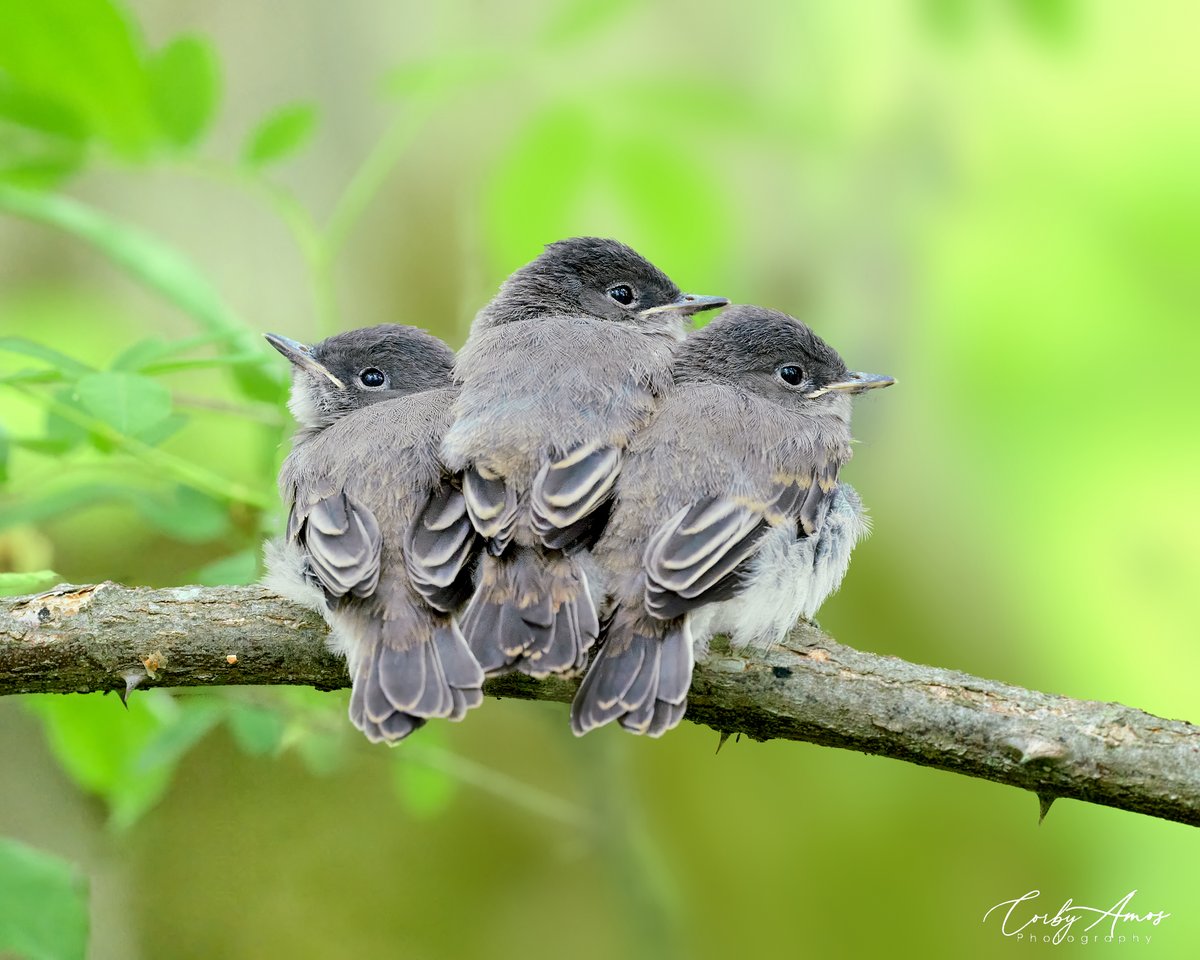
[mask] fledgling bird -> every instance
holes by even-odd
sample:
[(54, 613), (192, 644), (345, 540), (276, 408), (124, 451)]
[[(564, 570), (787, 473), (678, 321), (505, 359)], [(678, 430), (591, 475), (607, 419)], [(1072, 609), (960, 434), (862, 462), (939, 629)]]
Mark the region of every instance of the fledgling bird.
[(442, 341), (414, 327), (388, 324), (338, 334), (310, 347), (270, 333), (266, 339), (294, 365), (290, 408), (301, 426), (279, 476), (280, 492), (289, 509), (285, 542), (269, 553), (268, 585), (323, 612), (331, 626), (331, 645), (346, 656), (352, 683), (350, 719), (372, 742), (398, 742), (433, 716), (457, 720), (482, 701), (483, 672), (471, 654), (452, 614), (470, 595), (473, 562), (478, 543), (457, 484), (437, 454), (456, 392), (451, 380), (454, 354)]
[(463, 490), (470, 519), (485, 542), (476, 591), (460, 623), (472, 651), (487, 674), (514, 670), (538, 677), (581, 669), (600, 629), (583, 554), (603, 528), (626, 447), (670, 384), (671, 355), (691, 314), (728, 304), (725, 299), (684, 294), (662, 271), (628, 247), (613, 240), (576, 238), (550, 244), (542, 255), (513, 274), (477, 317), (454, 370), (461, 389), (442, 449), (448, 467), (463, 474)]
[(716, 633), (728, 633), (736, 646), (777, 643), (800, 616), (811, 618), (846, 573), (852, 548), (868, 528), (859, 497), (838, 475), (850, 456), (851, 395), (895, 382), (889, 377), (850, 372), (838, 354), (797, 319), (763, 308), (739, 305), (681, 343), (675, 357), (675, 384), (648, 426), (634, 438), (617, 485), (616, 503), (605, 533), (592, 552), (592, 560), (604, 571), (611, 603), (602, 644), (574, 698), (571, 725), (577, 736), (617, 719), (629, 732), (660, 736), (683, 719), (694, 662), (694, 640), (704, 644)]

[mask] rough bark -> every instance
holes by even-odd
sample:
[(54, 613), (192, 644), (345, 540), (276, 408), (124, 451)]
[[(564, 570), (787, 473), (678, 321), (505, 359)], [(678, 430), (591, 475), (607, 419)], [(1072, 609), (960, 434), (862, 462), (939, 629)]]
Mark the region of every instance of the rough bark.
[[(1044, 811), (1055, 797), (1074, 798), (1200, 826), (1200, 726), (1159, 718), (1120, 704), (1076, 700), (860, 651), (841, 645), (809, 625), (800, 625), (783, 646), (764, 655), (740, 655), (721, 649), (697, 666), (687, 719), (751, 738), (801, 740), (886, 756), (1017, 786), (1038, 794)], [(211, 686), (235, 684), (305, 684), (329, 691), (349, 685), (342, 662), (325, 648), (326, 627), (320, 617), (258, 587), (147, 589), (108, 584), (60, 588), (43, 595), (0, 601), (0, 694), (81, 692), (124, 689), (129, 681), (166, 686)], [(495, 696), (568, 702), (576, 681), (508, 676), (489, 681), (486, 691)]]

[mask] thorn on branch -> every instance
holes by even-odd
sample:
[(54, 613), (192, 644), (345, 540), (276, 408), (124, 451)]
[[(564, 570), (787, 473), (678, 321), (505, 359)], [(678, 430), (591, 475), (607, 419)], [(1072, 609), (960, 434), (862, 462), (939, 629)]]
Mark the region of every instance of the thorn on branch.
[(125, 685), (123, 690), (118, 691), (119, 696), (122, 703), (126, 710), (128, 710), (128, 699), (130, 695), (147, 677), (147, 673), (143, 671), (133, 671), (123, 674)]

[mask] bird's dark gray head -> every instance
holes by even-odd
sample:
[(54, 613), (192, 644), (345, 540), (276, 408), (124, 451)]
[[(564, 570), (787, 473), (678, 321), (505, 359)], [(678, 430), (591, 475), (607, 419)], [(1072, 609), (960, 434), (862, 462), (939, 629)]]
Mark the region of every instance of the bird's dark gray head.
[(652, 329), (669, 328), (682, 335), (685, 318), (697, 312), (727, 305), (727, 299), (681, 293), (675, 283), (663, 272), (632, 249), (614, 240), (582, 237), (550, 243), (543, 254), (508, 277), (493, 300), (476, 316), (475, 329), (482, 329), (505, 323), (554, 315), (584, 315), (615, 322), (634, 324)]
[(848, 396), (895, 383), (891, 377), (849, 371), (839, 354), (802, 322), (781, 312), (753, 306), (736, 306), (684, 341), (675, 352), (675, 382), (728, 382), (788, 407), (815, 411), (846, 406)]
[(267, 341), (293, 364), (293, 380), (289, 407), (298, 422), (311, 429), (324, 428), (346, 414), (373, 403), (450, 385), (454, 358), (453, 351), (439, 339), (416, 327), (394, 324), (382, 324), (334, 335), (310, 347), (276, 334), (266, 334)]

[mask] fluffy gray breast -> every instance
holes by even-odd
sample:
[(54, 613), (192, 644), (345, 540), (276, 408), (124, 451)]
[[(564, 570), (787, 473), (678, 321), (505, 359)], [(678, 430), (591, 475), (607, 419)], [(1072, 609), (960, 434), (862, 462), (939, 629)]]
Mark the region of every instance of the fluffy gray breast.
[(631, 327), (584, 317), (550, 317), (505, 324), (476, 333), (459, 354), (455, 372), (463, 387), (454, 408), (455, 420), (445, 440), (446, 460), (456, 467), (487, 457), (504, 473), (511, 471), (510, 462), (562, 453), (590, 440), (605, 439), (620, 447), (649, 414), (658, 396), (669, 388), (672, 340), (664, 335), (643, 333)]
[(447, 388), (381, 402), (350, 413), (319, 433), (301, 440), (286, 459), (280, 475), (280, 488), (284, 501), (302, 510), (306, 504), (343, 492), (370, 509), (383, 528), (405, 528), (423, 495), (436, 486), (444, 471), (437, 451), (448, 424), (455, 390)]

